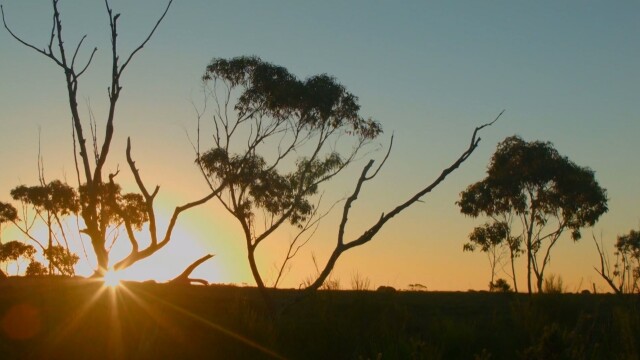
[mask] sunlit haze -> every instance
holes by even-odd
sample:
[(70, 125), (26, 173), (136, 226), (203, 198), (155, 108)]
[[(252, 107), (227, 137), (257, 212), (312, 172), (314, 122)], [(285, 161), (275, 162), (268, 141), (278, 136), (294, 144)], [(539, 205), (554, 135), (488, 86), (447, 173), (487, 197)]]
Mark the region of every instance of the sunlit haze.
[[(360, 98), (361, 115), (379, 120), (385, 132), (368, 152), (323, 190), (325, 207), (349, 195), (368, 159), (382, 160), (392, 134), (395, 142), (390, 157), (376, 179), (366, 184), (353, 208), (347, 229), (348, 238), (356, 237), (385, 213), (432, 181), (467, 148), (474, 127), (494, 119), (503, 108), (507, 110), (497, 123), (483, 130), (478, 150), (435, 191), (389, 222), (371, 243), (342, 255), (332, 276), (348, 289), (355, 273), (368, 278), (373, 286), (386, 285), (401, 288), (418, 283), (432, 290), (486, 290), (491, 272), (485, 254), (461, 251), (472, 228), (485, 220), (465, 218), (454, 203), (467, 185), (482, 179), (492, 153), (504, 138), (517, 133), (526, 140), (551, 141), (559, 152), (581, 166), (590, 166), (609, 198), (609, 210), (593, 228), (583, 230), (583, 239), (575, 243), (566, 234), (555, 249), (547, 273), (561, 275), (570, 292), (593, 287), (609, 290), (592, 267), (600, 265), (591, 233), (611, 248), (617, 235), (640, 228), (640, 65), (640, 1), (384, 1), (253, 1), (176, 1), (152, 39), (132, 62), (121, 79), (123, 88), (115, 122), (115, 137), (105, 172), (121, 171), (117, 178), (126, 191), (138, 191), (125, 159), (126, 138), (131, 136), (133, 156), (147, 187), (161, 186), (155, 204), (162, 236), (174, 208), (206, 195), (208, 188), (196, 165), (191, 141), (196, 135), (196, 108), (202, 107), (201, 77), (211, 58), (253, 55), (284, 67), (301, 78), (326, 72)], [(11, 202), (10, 190), (19, 185), (35, 185), (38, 180), (38, 136), (46, 180), (60, 179), (76, 185), (71, 124), (63, 73), (53, 62), (16, 42), (3, 28), (0, 34), (0, 201)], [(220, 204), (212, 201), (180, 216), (171, 241), (164, 249), (117, 275), (123, 279), (167, 281), (179, 275), (190, 263), (207, 254), (217, 255), (197, 268), (192, 276), (216, 283), (255, 284), (249, 268), (242, 229)], [(97, 46), (96, 57), (79, 84), (80, 109), (87, 120), (89, 106), (96, 118), (100, 138), (108, 109), (107, 88), (110, 79), (109, 24), (102, 2), (60, 1), (67, 42), (74, 45), (86, 33), (85, 45), (78, 56), (83, 59)], [(323, 265), (335, 243), (341, 214), (339, 207), (323, 220), (317, 234), (292, 262), (280, 286), (296, 288), (316, 272), (312, 257)], [(22, 37), (42, 48), (48, 44), (51, 24), (51, 1), (1, 0), (8, 24)], [(119, 30), (122, 53), (129, 53), (146, 35), (163, 9), (162, 2), (112, 0), (114, 11), (122, 13)], [(257, 250), (258, 263), (268, 284), (272, 284), (293, 234), (278, 230), (273, 241)], [(76, 232), (68, 241), (81, 258), (76, 273), (89, 276), (97, 263), (88, 238), (81, 239)], [(127, 254), (130, 246), (123, 229), (111, 251), (112, 264)], [(2, 241), (27, 240), (10, 225), (2, 225)], [(525, 284), (525, 257), (518, 260), (519, 284)], [(205, 146), (211, 146), (209, 133), (202, 136)]]

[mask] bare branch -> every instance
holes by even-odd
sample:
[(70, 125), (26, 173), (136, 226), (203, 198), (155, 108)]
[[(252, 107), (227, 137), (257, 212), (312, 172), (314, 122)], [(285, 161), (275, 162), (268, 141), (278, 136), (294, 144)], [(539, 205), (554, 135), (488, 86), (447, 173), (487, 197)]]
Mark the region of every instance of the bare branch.
[(343, 216), (338, 231), (338, 237), (336, 247), (326, 263), (325, 267), (316, 280), (305, 289), (308, 291), (313, 291), (319, 289), (332, 271), (338, 259), (342, 253), (350, 249), (364, 244), (370, 241), (389, 220), (417, 201), (423, 196), (430, 192), (437, 186), (451, 173), (456, 169), (472, 154), (479, 144), (480, 138), (477, 137), (478, 132), (496, 122), (499, 117), (503, 114), (504, 110), (491, 122), (476, 127), (472, 135), (469, 147), (447, 168), (443, 170), (439, 177), (429, 185), (420, 191), (403, 203), (397, 206), (387, 214), (382, 214), (377, 222), (356, 239), (350, 242), (344, 242), (344, 233), (352, 203), (357, 199), (363, 185), (365, 181), (372, 180), (373, 176), (366, 176), (373, 165), (374, 161), (370, 160), (363, 170), (357, 183), (354, 191), (344, 204)]
[[(165, 9), (153, 28), (144, 41), (131, 53), (127, 59), (120, 68), (118, 72), (118, 76), (120, 76), (135, 54), (143, 48), (151, 38), (154, 33), (164, 18), (168, 11), (173, 1), (174, 0), (169, 0)], [(115, 21), (119, 15), (119, 14), (114, 17), (114, 24), (115, 26)]]
[(97, 47), (94, 47), (87, 62), (83, 68), (77, 73), (76, 78), (78, 78), (87, 70), (91, 63), (94, 56), (98, 49)]
[[(15, 40), (27, 47), (32, 49), (41, 54), (53, 60), (60, 65), (60, 63), (51, 52), (47, 52), (38, 48), (22, 39), (13, 32), (6, 22), (4, 10), (2, 5), (0, 5), (0, 11), (2, 15), (2, 19), (4, 27)], [(53, 40), (54, 36), (54, 30), (52, 30), (51, 41)]]
[(600, 258), (601, 268), (599, 271), (595, 266), (594, 270), (606, 281), (613, 291), (617, 294), (622, 294), (623, 290), (624, 284), (617, 286), (610, 275), (609, 270), (609, 265), (604, 248), (601, 248), (596, 239), (595, 235), (592, 234), (592, 237), (596, 246), (597, 251)]
[(393, 144), (394, 134), (392, 134), (387, 152), (385, 156), (378, 167), (372, 175), (365, 180), (369, 180), (375, 178), (382, 167), (383, 167), (387, 160), (391, 152)]
[[(149, 219), (149, 231), (151, 242), (147, 248), (139, 250), (136, 246), (132, 252), (125, 258), (114, 265), (114, 269), (119, 270), (127, 267), (139, 260), (146, 258), (150, 256), (165, 246), (171, 239), (172, 232), (177, 222), (179, 216), (182, 212), (203, 204), (217, 196), (226, 185), (225, 183), (204, 197), (200, 199), (175, 208), (174, 212), (170, 220), (164, 236), (162, 240), (158, 241), (157, 229), (153, 204), (154, 199), (159, 191), (159, 186), (156, 186), (153, 193), (149, 194), (143, 182), (132, 158), (131, 151), (131, 141), (128, 137), (126, 151), (127, 161), (136, 181), (136, 183), (145, 200), (147, 214)], [(133, 234), (127, 226), (127, 232), (132, 242), (132, 247), (134, 243)]]

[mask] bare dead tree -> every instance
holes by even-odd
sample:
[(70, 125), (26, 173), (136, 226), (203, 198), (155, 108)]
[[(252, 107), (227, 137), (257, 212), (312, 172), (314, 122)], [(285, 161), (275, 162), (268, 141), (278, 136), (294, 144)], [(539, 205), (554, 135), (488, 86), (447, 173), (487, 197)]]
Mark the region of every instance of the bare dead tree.
[(614, 251), (615, 261), (612, 265), (601, 238), (599, 243), (594, 234), (593, 237), (600, 260), (600, 269), (594, 266), (594, 269), (607, 283), (616, 294), (640, 293), (640, 231), (632, 230), (627, 234), (619, 235), (614, 246)]
[[(594, 270), (604, 279), (613, 291), (617, 294), (622, 294), (624, 289), (625, 282), (627, 277), (626, 267), (623, 268), (621, 272), (616, 272), (616, 270), (611, 270), (610, 260), (608, 254), (605, 252), (604, 245), (601, 238), (600, 244), (593, 233), (592, 237), (598, 253), (600, 260), (600, 269), (594, 266)], [(618, 278), (618, 283), (615, 282), (616, 278)]]
[[(113, 11), (108, 0), (104, 1), (109, 21), (111, 48), (111, 78), (108, 93), (109, 106), (104, 129), (104, 136), (100, 145), (97, 135), (97, 125), (92, 111), (90, 109), (89, 126), (92, 149), (88, 149), (85, 128), (78, 107), (79, 81), (88, 69), (97, 52), (97, 48), (92, 49), (84, 62), (80, 65), (79, 55), (86, 35), (72, 48), (68, 48), (64, 41), (62, 20), (59, 10), (59, 0), (52, 0), (53, 11), (51, 31), (47, 45), (42, 49), (18, 36), (6, 22), (4, 8), (0, 9), (4, 27), (15, 40), (54, 62), (64, 73), (73, 130), (74, 157), (79, 188), (83, 196), (81, 215), (85, 227), (80, 231), (89, 237), (97, 260), (97, 268), (94, 275), (102, 276), (110, 264), (109, 257), (108, 231), (113, 219), (108, 216), (103, 216), (103, 212), (111, 211), (110, 207), (117, 207), (121, 215), (127, 215), (120, 204), (107, 204), (109, 196), (104, 196), (104, 190), (109, 184), (113, 185), (113, 179), (116, 174), (110, 174), (108, 182), (103, 180), (104, 169), (114, 136), (116, 107), (123, 88), (121, 81), (123, 74), (133, 59), (149, 42), (168, 12), (173, 0), (169, 0), (152, 28), (143, 40), (127, 56), (121, 56), (118, 47), (118, 21), (121, 15)], [(132, 221), (124, 216), (124, 223), (132, 248), (131, 253), (125, 258), (115, 264), (115, 268), (122, 269), (153, 254), (169, 242), (172, 231), (179, 215), (184, 211), (207, 201), (215, 196), (215, 191), (199, 200), (176, 208), (170, 223), (162, 240), (157, 239), (153, 200), (159, 189), (150, 194), (144, 186), (130, 154), (130, 142), (127, 144), (127, 160), (144, 200), (144, 205), (150, 224), (151, 244), (144, 249), (140, 249), (132, 228)]]

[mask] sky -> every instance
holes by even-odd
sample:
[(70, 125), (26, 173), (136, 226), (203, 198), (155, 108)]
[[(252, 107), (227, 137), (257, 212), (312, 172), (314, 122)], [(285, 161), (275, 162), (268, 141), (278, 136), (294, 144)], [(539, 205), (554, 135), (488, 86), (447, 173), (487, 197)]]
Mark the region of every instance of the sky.
[[(611, 249), (616, 237), (640, 226), (640, 143), (640, 66), (640, 4), (636, 1), (329, 1), (175, 1), (154, 37), (134, 59), (121, 80), (123, 88), (115, 125), (115, 138), (106, 170), (126, 169), (125, 138), (132, 137), (134, 157), (148, 186), (160, 185), (156, 211), (165, 223), (174, 207), (203, 196), (208, 188), (193, 162), (195, 156), (188, 137), (195, 134), (196, 118), (194, 108), (202, 104), (201, 76), (210, 59), (252, 55), (285, 67), (300, 78), (329, 73), (360, 99), (361, 115), (379, 120), (385, 131), (378, 144), (383, 149), (394, 133), (393, 151), (381, 173), (362, 190), (347, 232), (354, 235), (368, 228), (381, 215), (431, 182), (467, 148), (473, 128), (494, 119), (501, 110), (507, 110), (496, 124), (483, 130), (479, 149), (433, 193), (389, 222), (372, 242), (342, 255), (332, 276), (348, 289), (354, 276), (367, 277), (372, 286), (387, 285), (402, 289), (417, 282), (432, 290), (485, 290), (491, 274), (485, 254), (461, 251), (472, 228), (484, 220), (465, 218), (454, 204), (463, 189), (484, 177), (491, 155), (500, 141), (514, 133), (528, 140), (551, 141), (559, 152), (580, 165), (590, 167), (609, 196), (609, 212), (575, 244), (566, 236), (554, 250), (548, 272), (560, 275), (571, 292), (596, 285), (601, 291), (607, 289), (593, 268), (599, 264), (592, 233)], [(9, 191), (19, 184), (36, 185), (39, 131), (46, 179), (74, 179), (70, 121), (63, 74), (50, 60), (19, 44), (2, 28), (0, 44), (0, 201), (10, 201)], [(179, 221), (172, 243), (156, 255), (130, 269), (129, 277), (165, 280), (179, 274), (188, 264), (207, 253), (217, 254), (193, 274), (219, 283), (252, 284), (241, 228), (218, 204), (211, 203), (187, 213)], [(80, 84), (81, 109), (86, 120), (89, 104), (100, 126), (105, 122), (110, 71), (108, 18), (102, 2), (60, 0), (65, 40), (70, 47), (87, 34), (79, 59), (86, 59), (92, 47), (99, 47), (96, 57)], [(51, 23), (51, 4), (47, 1), (2, 0), (8, 25), (20, 36), (41, 48), (47, 44)], [(145, 37), (163, 10), (163, 1), (111, 1), (114, 12), (120, 12), (120, 53), (127, 54)], [(297, 287), (315, 273), (312, 255), (323, 265), (335, 242), (339, 213), (335, 211), (323, 221), (317, 235), (293, 263), (282, 286)], [(350, 195), (360, 170), (369, 158), (381, 160), (384, 150), (366, 155), (324, 191), (337, 199)], [(272, 280), (290, 234), (279, 234), (273, 244), (258, 251), (260, 265), (267, 280)], [(120, 181), (129, 191), (136, 190), (129, 172), (121, 170)], [(2, 241), (22, 238), (13, 228), (4, 227)], [(82, 258), (78, 273), (90, 274), (92, 257)], [(519, 286), (524, 288), (525, 261), (518, 261)], [(126, 250), (124, 238), (114, 247), (114, 256)]]

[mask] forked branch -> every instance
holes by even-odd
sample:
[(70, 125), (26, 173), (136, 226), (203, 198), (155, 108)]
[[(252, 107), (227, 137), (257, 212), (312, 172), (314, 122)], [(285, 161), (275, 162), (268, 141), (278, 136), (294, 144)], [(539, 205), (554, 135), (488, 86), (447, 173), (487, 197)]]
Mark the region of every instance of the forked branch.
[[(150, 256), (168, 244), (171, 239), (173, 230), (181, 213), (192, 208), (203, 204), (217, 196), (226, 185), (224, 183), (204, 197), (197, 200), (175, 208), (163, 238), (159, 239), (157, 231), (155, 212), (153, 202), (159, 191), (159, 186), (156, 186), (152, 194), (149, 193), (145, 186), (131, 154), (131, 142), (129, 137), (127, 144), (127, 148), (126, 153), (128, 165), (145, 200), (146, 209), (149, 220), (149, 233), (151, 240), (149, 246), (141, 250), (132, 232), (129, 231), (130, 226), (126, 226), (128, 235), (132, 244), (132, 250), (128, 256), (114, 265), (114, 269), (119, 270), (127, 267), (138, 261)], [(115, 204), (117, 210), (121, 216), (126, 216), (122, 210)], [(125, 226), (127, 221), (125, 217)]]

